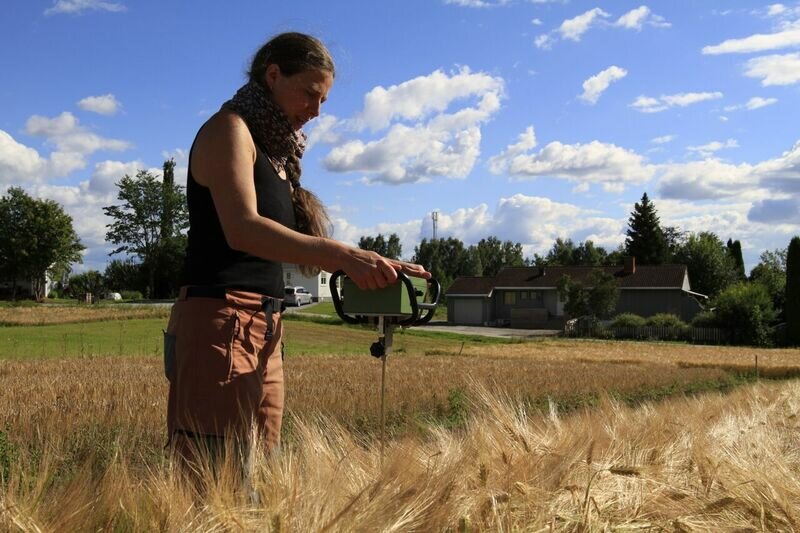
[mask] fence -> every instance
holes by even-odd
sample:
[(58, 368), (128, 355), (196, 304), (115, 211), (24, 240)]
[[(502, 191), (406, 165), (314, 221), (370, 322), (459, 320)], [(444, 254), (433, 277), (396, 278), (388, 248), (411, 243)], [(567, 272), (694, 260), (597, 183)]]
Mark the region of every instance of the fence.
[(564, 329), (564, 335), (570, 337), (592, 337), (622, 339), (649, 340), (669, 340), (690, 342), (696, 344), (711, 344), (715, 345), (732, 343), (732, 336), (728, 330), (719, 328), (669, 327), (649, 326), (603, 327), (597, 324), (568, 323)]

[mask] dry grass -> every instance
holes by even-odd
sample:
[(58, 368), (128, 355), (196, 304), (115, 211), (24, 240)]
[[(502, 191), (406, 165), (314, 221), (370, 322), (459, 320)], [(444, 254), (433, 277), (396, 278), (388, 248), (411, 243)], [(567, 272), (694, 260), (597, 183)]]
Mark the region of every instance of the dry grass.
[[(122, 405), (123, 398), (106, 403), (106, 415), (91, 413), (98, 424), (115, 421), (122, 426), (109, 454), (91, 450), (69, 473), (58, 469), (64, 444), (58, 435), (70, 417), (92, 418), (75, 405), (59, 417), (51, 406), (49, 434), (37, 435), (44, 447), (38, 458), (20, 453), (0, 495), (0, 528), (23, 531), (230, 531), (604, 531), (609, 529), (671, 531), (796, 531), (800, 526), (800, 453), (796, 445), (800, 435), (800, 384), (795, 382), (744, 387), (727, 396), (713, 394), (632, 409), (608, 400), (594, 409), (568, 415), (528, 412), (499, 392), (490, 393), (476, 385), (474, 413), (461, 431), (434, 429), (424, 437), (408, 436), (390, 442), (382, 466), (377, 444), (359, 440), (329, 418), (308, 415), (295, 422), (294, 437), (279, 455), (255, 455), (247, 488), (237, 481), (230, 466), (214, 477), (206, 473), (208, 488), (196, 495), (166, 461), (152, 460), (145, 469), (133, 465), (132, 433), (147, 431), (146, 416)], [(84, 388), (85, 401), (99, 402), (101, 395)], [(48, 404), (59, 402), (54, 384)], [(120, 375), (144, 368), (135, 363)]]
[(725, 346), (702, 346), (679, 343), (561, 339), (553, 339), (539, 342), (504, 346), (469, 346), (464, 349), (464, 354), (484, 357), (511, 358), (530, 358), (547, 361), (560, 361), (652, 364), (673, 365), (683, 367), (703, 367), (750, 372), (754, 369), (756, 355), (758, 359), (759, 371), (768, 377), (796, 376), (800, 368), (800, 349), (795, 348), (777, 349)]
[(119, 305), (64, 305), (0, 307), (0, 325), (29, 326), (120, 320), (155, 318), (168, 318), (171, 308), (167, 306), (135, 306)]
[(763, 369), (792, 373), (800, 369), (800, 351), (697, 347), (677, 344), (551, 340), (515, 345), (465, 345), (462, 357), (444, 348), (429, 356), (411, 350), (388, 359), (388, 400), (391, 437), (382, 467), (375, 433), (381, 362), (368, 356), (298, 356), (286, 358), (288, 429), (281, 454), (253, 457), (250, 482), (245, 490), (230, 465), (215, 477), (206, 472), (207, 488), (200, 495), (173, 470), (163, 453), (166, 386), (159, 357), (93, 357), (41, 360), (0, 360), (0, 531), (317, 531), (517, 531), (588, 531), (647, 529), (677, 531), (794, 531), (800, 529), (800, 417), (800, 382), (741, 387), (726, 396), (712, 393), (642, 405), (642, 400), (730, 379), (726, 369), (749, 369), (755, 352)]

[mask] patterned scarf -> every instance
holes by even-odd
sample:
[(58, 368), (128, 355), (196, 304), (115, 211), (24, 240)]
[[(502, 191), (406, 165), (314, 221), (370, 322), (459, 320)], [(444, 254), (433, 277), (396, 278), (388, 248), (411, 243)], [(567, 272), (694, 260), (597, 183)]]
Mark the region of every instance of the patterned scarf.
[(285, 170), (290, 157), (294, 155), (297, 161), (302, 158), (305, 148), (306, 135), (302, 132), (294, 130), (287, 116), (273, 100), (269, 91), (256, 83), (250, 82), (240, 88), (232, 99), (223, 104), (221, 108), (230, 110), (240, 115), (245, 121), (256, 144), (262, 149), (278, 171)]

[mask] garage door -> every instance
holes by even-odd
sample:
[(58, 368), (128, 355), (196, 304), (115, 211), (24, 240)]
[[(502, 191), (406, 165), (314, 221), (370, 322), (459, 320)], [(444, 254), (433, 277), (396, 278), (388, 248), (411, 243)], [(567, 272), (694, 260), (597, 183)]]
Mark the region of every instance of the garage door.
[(454, 301), (454, 312), (453, 323), (465, 325), (480, 325), (483, 321), (483, 303), (481, 299), (475, 299), (459, 298)]

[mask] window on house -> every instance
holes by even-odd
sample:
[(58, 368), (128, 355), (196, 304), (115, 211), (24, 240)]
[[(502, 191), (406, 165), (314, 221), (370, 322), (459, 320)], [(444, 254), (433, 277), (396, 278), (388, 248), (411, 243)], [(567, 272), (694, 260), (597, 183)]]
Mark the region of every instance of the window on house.
[(289, 282), (291, 281), (291, 272), (286, 272), (286, 281)]
[(520, 298), (521, 300), (525, 300), (529, 299), (529, 291), (521, 291), (520, 294)]
[(515, 305), (516, 303), (516, 293), (512, 292), (508, 291), (510, 292), (505, 292), (504, 297), (504, 304), (507, 305)]
[(325, 272), (321, 272), (320, 277), (320, 284), (322, 285), (326, 285), (327, 283), (326, 273)]

